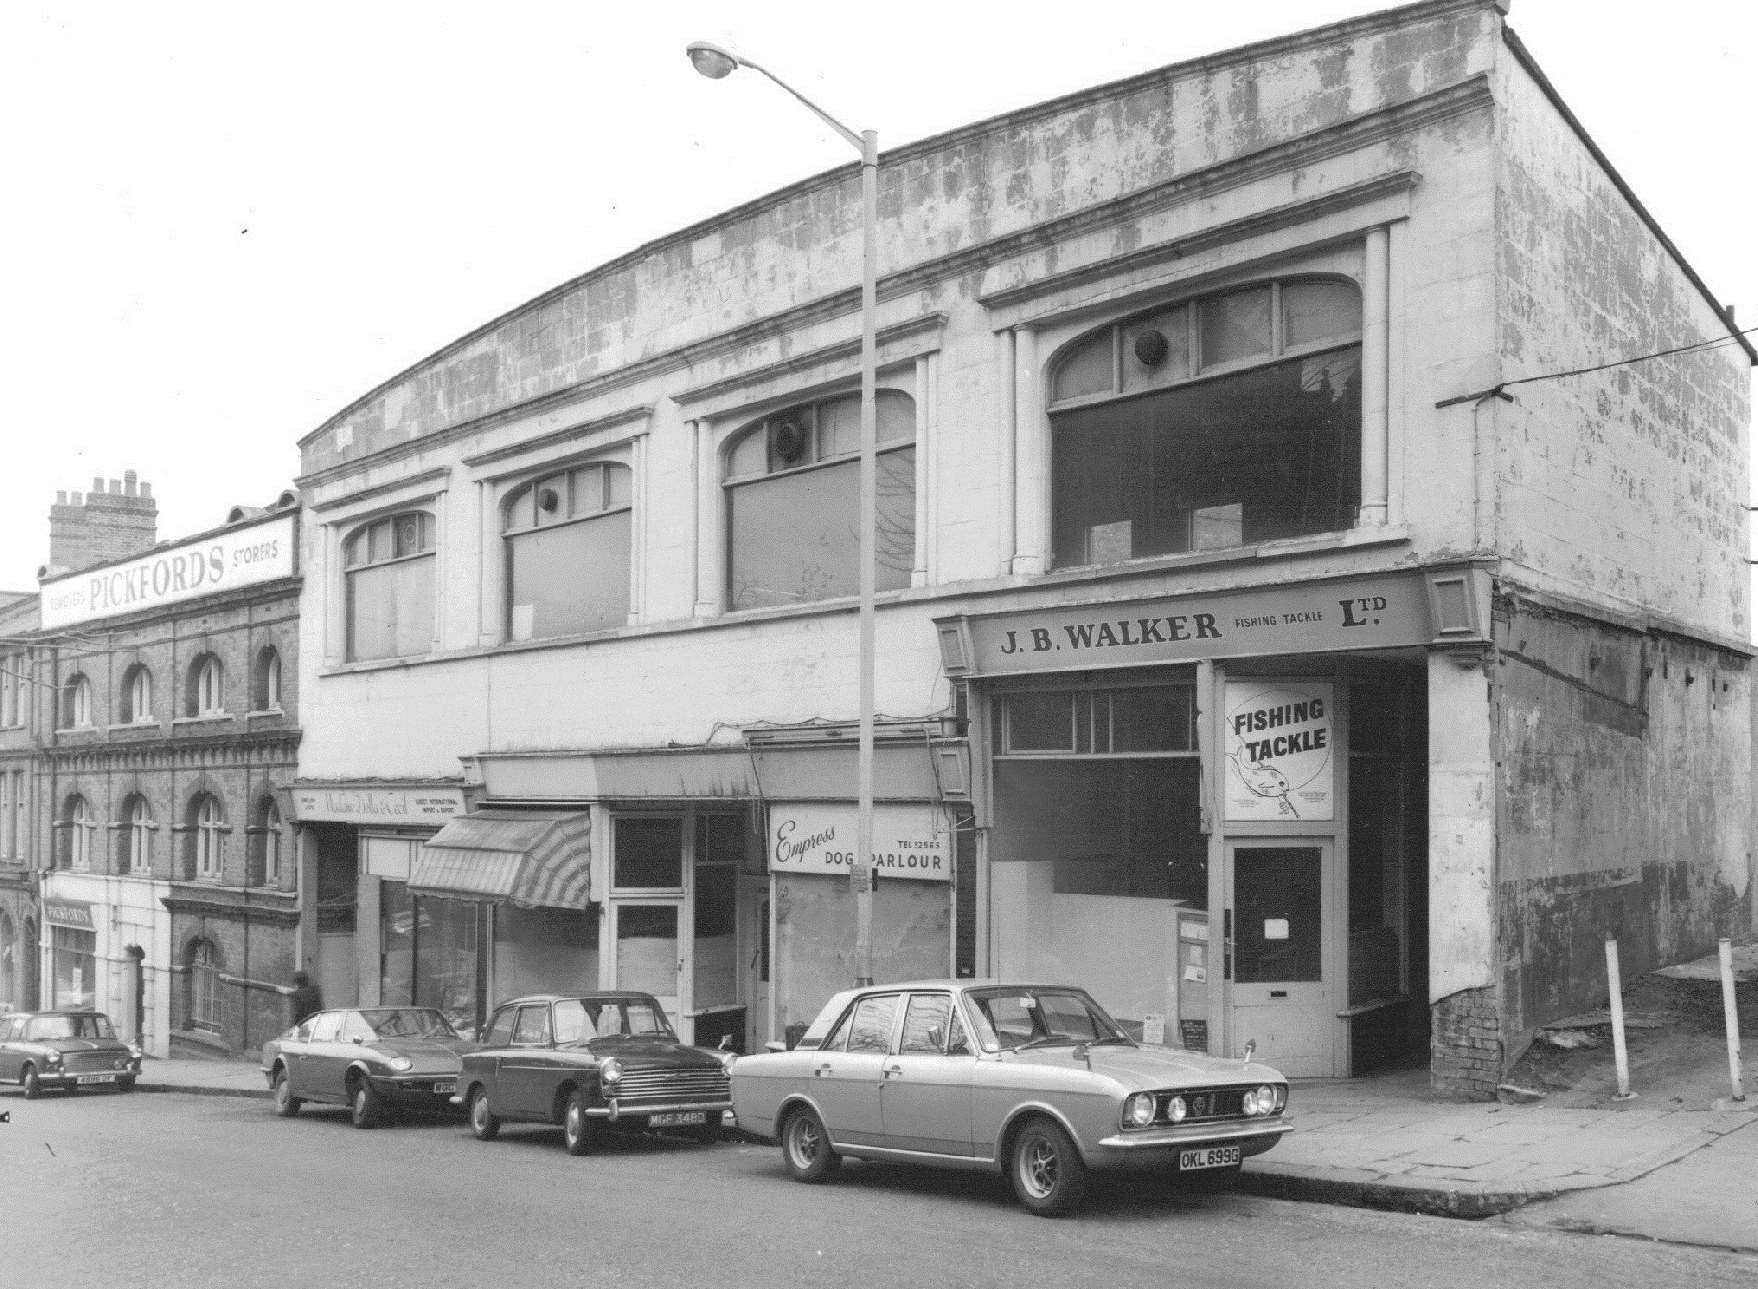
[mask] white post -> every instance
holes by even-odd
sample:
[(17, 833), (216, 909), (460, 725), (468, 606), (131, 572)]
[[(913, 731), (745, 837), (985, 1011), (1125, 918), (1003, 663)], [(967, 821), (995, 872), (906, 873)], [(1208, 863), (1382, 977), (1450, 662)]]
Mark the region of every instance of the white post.
[(1719, 941), (1719, 960), (1724, 1009), (1732, 1099), (1737, 1102), (1745, 1100), (1742, 1082), (1739, 1025), (1733, 976), (1731, 940), (1724, 938)]
[(1621, 979), (1617, 941), (1609, 936), (1605, 942), (1605, 950), (1612, 1022), (1617, 1085), (1616, 1099), (1625, 1100), (1635, 1096), (1630, 1087), (1624, 1016), (1621, 994)]

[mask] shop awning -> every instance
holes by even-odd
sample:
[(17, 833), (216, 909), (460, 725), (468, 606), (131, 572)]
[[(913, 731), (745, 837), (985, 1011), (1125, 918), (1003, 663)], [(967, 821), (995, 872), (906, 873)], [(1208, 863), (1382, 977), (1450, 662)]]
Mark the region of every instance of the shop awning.
[(523, 908), (584, 908), (589, 898), (589, 812), (482, 810), (454, 818), (416, 851), (407, 885), (411, 893), (510, 903)]

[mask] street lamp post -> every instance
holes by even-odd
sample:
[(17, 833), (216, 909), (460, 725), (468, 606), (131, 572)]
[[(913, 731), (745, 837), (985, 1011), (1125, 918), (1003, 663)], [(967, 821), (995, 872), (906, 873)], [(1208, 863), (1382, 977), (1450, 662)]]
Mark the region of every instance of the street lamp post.
[(691, 42), (686, 51), (697, 72), (712, 79), (722, 79), (740, 66), (759, 72), (807, 107), (860, 152), (862, 169), (861, 384), (860, 417), (858, 637), (857, 647), (858, 707), (857, 826), (851, 879), (856, 901), (856, 986), (872, 984), (874, 715), (875, 703), (876, 422), (876, 306), (877, 132), (869, 130), (857, 134), (781, 79), (759, 65), (708, 42)]

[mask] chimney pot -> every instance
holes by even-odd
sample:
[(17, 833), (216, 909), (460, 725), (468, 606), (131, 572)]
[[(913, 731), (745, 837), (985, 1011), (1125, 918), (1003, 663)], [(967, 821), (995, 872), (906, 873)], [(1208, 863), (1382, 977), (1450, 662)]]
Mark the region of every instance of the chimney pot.
[(90, 491), (92, 495), (102, 494), (105, 490), (104, 485), (104, 480), (100, 477), (94, 477)]

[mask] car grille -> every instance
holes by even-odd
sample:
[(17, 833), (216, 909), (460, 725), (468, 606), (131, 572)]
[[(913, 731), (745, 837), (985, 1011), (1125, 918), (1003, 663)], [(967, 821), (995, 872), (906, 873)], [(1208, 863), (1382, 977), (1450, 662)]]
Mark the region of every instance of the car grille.
[(127, 1057), (121, 1053), (110, 1051), (85, 1051), (65, 1054), (63, 1061), (63, 1069), (69, 1073), (109, 1072), (126, 1068), (129, 1063)]
[(644, 1103), (709, 1102), (730, 1100), (730, 1078), (724, 1069), (626, 1069), (616, 1091), (616, 1098), (621, 1106), (630, 1107)]
[(1245, 1118), (1243, 1100), (1246, 1092), (1257, 1084), (1247, 1086), (1191, 1089), (1169, 1089), (1155, 1092), (1155, 1123), (1171, 1123), (1168, 1105), (1174, 1097), (1182, 1097), (1188, 1111), (1184, 1123)]

